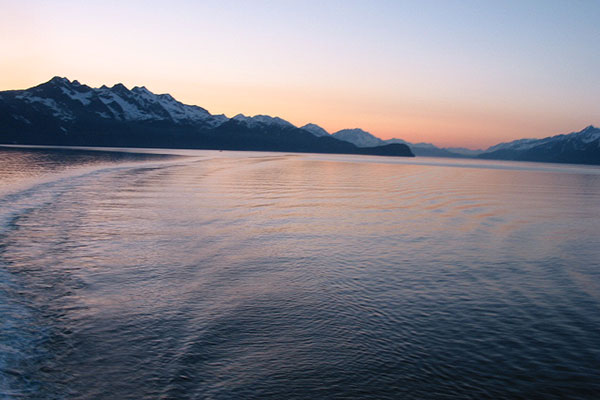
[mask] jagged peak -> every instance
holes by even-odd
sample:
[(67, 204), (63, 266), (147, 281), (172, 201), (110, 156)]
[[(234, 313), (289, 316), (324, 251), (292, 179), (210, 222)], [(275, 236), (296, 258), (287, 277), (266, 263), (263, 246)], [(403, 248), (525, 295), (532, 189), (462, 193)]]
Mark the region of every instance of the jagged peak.
[(121, 83), (117, 83), (110, 88), (113, 90), (117, 90), (121, 91), (126, 90), (124, 91), (129, 91), (126, 86)]
[(595, 130), (596, 130), (600, 129), (594, 126), (595, 125), (590, 125), (586, 127), (581, 131), (579, 131), (583, 133), (587, 132)]
[(249, 126), (256, 126), (256, 124), (271, 125), (277, 125), (291, 127), (295, 127), (294, 125), (287, 121), (277, 116), (273, 117), (268, 115), (261, 114), (250, 117), (240, 113), (230, 119), (233, 120), (246, 123)]
[(72, 84), (71, 83), (68, 78), (65, 77), (55, 76), (48, 81), (35, 86), (30, 89), (42, 89), (51, 87), (55, 87), (62, 88), (66, 86), (70, 86)]
[(375, 136), (369, 132), (363, 130), (359, 128), (354, 128), (352, 129), (344, 129), (336, 132), (331, 135), (335, 138), (350, 142), (359, 147), (372, 147), (381, 145), (386, 143), (383, 140)]
[(382, 139), (380, 139), (371, 133), (360, 128), (351, 128), (347, 129), (343, 129), (336, 132), (331, 135), (337, 136), (341, 135), (354, 134), (358, 134), (362, 136), (367, 136), (380, 140)]
[(162, 99), (170, 101), (176, 101), (170, 94), (166, 93), (162, 94), (159, 94), (158, 97), (160, 97)]
[(251, 118), (261, 121), (269, 121), (288, 122), (277, 116), (272, 116), (264, 114), (257, 114), (259, 115), (255, 115)]
[(134, 86), (131, 91), (137, 93), (153, 94), (152, 92), (148, 90), (145, 86)]
[(371, 135), (372, 135), (371, 133), (364, 130), (360, 128), (346, 128), (348, 129), (343, 129), (336, 132), (336, 133), (343, 132), (364, 133)]
[(288, 121), (285, 120), (278, 116), (272, 116), (263, 114), (259, 114), (252, 117), (253, 120), (261, 123), (265, 123), (270, 124), (274, 123), (282, 125), (290, 126), (294, 126), (293, 124)]
[(320, 126), (316, 124), (312, 123), (309, 123), (301, 127), (301, 129), (304, 129), (310, 132), (314, 135), (319, 136), (328, 136), (329, 132)]
[(69, 84), (71, 83), (68, 78), (65, 77), (55, 76), (54, 77), (47, 82), (47, 83), (62, 84)]

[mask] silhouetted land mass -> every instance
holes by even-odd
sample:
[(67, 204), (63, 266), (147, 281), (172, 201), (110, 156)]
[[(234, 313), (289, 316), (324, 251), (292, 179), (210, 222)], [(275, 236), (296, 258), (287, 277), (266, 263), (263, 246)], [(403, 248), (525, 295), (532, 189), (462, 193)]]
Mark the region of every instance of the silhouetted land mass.
[(65, 78), (56, 77), (47, 82), (29, 89), (0, 92), (0, 143), (13, 144), (171, 148), (304, 152), (400, 156), (475, 157), (487, 159), (594, 164), (600, 164), (600, 129), (590, 125), (581, 131), (539, 139), (522, 139), (493, 146), (482, 152), (456, 148), (442, 149), (428, 143), (408, 143), (401, 139), (382, 140), (361, 129), (347, 129), (331, 134), (313, 123), (300, 128), (280, 118), (263, 115), (249, 117), (239, 114), (231, 118), (221, 115), (213, 115), (201, 107), (181, 103), (168, 94), (154, 94), (144, 87), (135, 87), (129, 91), (123, 84), (93, 88)]
[[(472, 150), (461, 148), (439, 148), (429, 143), (410, 143), (400, 139), (393, 139), (383, 140), (361, 129), (346, 129), (331, 134), (336, 138), (349, 142), (359, 147), (366, 148), (393, 143), (408, 144), (416, 156), (463, 158), (475, 158), (507, 160), (569, 163), (600, 164), (600, 129), (593, 126), (589, 126), (581, 131), (539, 139), (521, 139), (492, 146), (486, 150)], [(315, 125), (311, 124), (310, 130), (316, 130)]]
[(180, 103), (167, 94), (156, 95), (143, 87), (136, 87), (130, 90), (121, 84), (110, 87), (93, 88), (65, 78), (56, 77), (48, 82), (29, 89), (0, 92), (0, 143), (10, 144), (169, 148), (274, 151), (402, 156), (413, 157), (411, 149), (405, 144), (393, 144), (367, 148), (359, 148), (352, 144), (329, 136), (318, 137), (279, 118), (266, 116), (247, 117), (240, 115), (230, 118), (220, 115), (213, 115), (203, 108)]
[(600, 129), (593, 126), (589, 126), (581, 131), (568, 134), (558, 135), (542, 139), (523, 139), (490, 147), (487, 151), (479, 155), (478, 158), (490, 159), (566, 163), (592, 164), (600, 165)]

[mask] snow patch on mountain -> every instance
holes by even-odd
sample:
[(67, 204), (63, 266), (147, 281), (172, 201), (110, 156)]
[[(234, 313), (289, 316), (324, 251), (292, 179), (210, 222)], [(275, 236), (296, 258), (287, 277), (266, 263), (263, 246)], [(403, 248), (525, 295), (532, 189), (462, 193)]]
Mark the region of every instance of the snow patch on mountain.
[(330, 135), (326, 130), (316, 124), (310, 123), (301, 127), (301, 129), (303, 129), (318, 137), (324, 136), (328, 136)]
[(75, 100), (81, 102), (83, 106), (88, 105), (91, 103), (91, 99), (94, 94), (92, 91), (76, 92), (78, 91), (69, 90), (69, 89), (65, 87), (61, 87), (61, 91), (66, 95), (73, 100)]
[[(122, 120), (144, 120), (155, 119), (156, 116), (144, 112), (136, 105), (128, 101), (122, 97), (123, 93), (115, 85), (113, 88), (99, 89), (99, 98), (113, 113), (116, 118)], [(120, 108), (120, 110), (115, 108), (113, 103), (116, 103)], [(118, 95), (120, 91), (122, 95)]]
[(488, 152), (500, 150), (508, 150), (506, 149), (515, 150), (525, 150), (535, 145), (540, 139), (533, 139), (527, 138), (525, 139), (521, 139), (509, 142), (505, 142), (489, 147), (486, 151)]
[(273, 117), (266, 115), (256, 115), (252, 117), (246, 116), (242, 114), (238, 114), (231, 119), (243, 123), (247, 126), (251, 128), (257, 127), (261, 125), (274, 125), (282, 127), (296, 127), (289, 122), (278, 117)]
[(341, 130), (332, 134), (336, 139), (343, 140), (351, 143), (358, 147), (374, 147), (387, 144), (384, 141), (376, 137), (370, 133), (365, 131), (361, 129), (356, 128), (354, 129), (347, 129)]
[(104, 112), (101, 112), (97, 111), (96, 114), (103, 118), (111, 118), (111, 117), (108, 113)]
[(404, 144), (409, 144), (408, 142), (402, 139), (397, 138), (393, 138), (391, 139), (385, 140), (385, 142), (391, 144), (395, 143)]
[(14, 98), (20, 99), (30, 104), (40, 104), (50, 111), (54, 117), (56, 117), (62, 120), (72, 120), (76, 117), (69, 111), (60, 105), (53, 99), (49, 98), (45, 98), (33, 95), (27, 92), (23, 92), (23, 94), (17, 96)]
[(346, 129), (333, 134), (334, 137), (338, 139), (347, 141), (359, 147), (374, 147), (389, 144), (406, 144), (412, 149), (415, 155), (420, 156), (449, 157), (472, 157), (480, 153), (468, 153), (468, 148), (466, 152), (453, 152), (448, 149), (440, 148), (430, 143), (411, 143), (398, 138), (383, 140), (361, 129)]
[(13, 119), (23, 122), (29, 125), (31, 125), (31, 121), (28, 119), (20, 115), (12, 115)]
[(595, 141), (600, 140), (600, 129), (591, 125), (579, 132), (574, 132), (565, 136), (570, 139), (574, 138), (584, 143), (590, 143)]
[(600, 129), (590, 125), (581, 131), (564, 134), (538, 139), (521, 139), (492, 146), (485, 151), (490, 152), (502, 150), (521, 151), (529, 150), (541, 146), (557, 143), (563, 141), (572, 143), (575, 148), (600, 140)]
[[(201, 123), (215, 128), (229, 119), (224, 115), (212, 115), (206, 110), (200, 107), (181, 103), (168, 94), (155, 94), (146, 88), (137, 86), (130, 90), (121, 83), (116, 84), (110, 88), (104, 85), (99, 88), (91, 88), (76, 81), (71, 82), (67, 78), (55, 77), (48, 82), (26, 91), (19, 97), (31, 103), (38, 102), (43, 104), (52, 109), (55, 115), (61, 114), (61, 119), (72, 119), (72, 115), (67, 112), (69, 104), (67, 98), (83, 105), (97, 108), (93, 112), (103, 118), (113, 118), (123, 121), (162, 121), (169, 120), (179, 124), (190, 124)], [(56, 90), (65, 96), (65, 100), (55, 97)], [(55, 98), (61, 103), (66, 102), (64, 105), (56, 103)]]
[[(212, 115), (206, 110), (198, 106), (186, 105), (176, 100), (171, 96), (167, 94), (158, 96), (158, 103), (169, 115), (175, 122), (183, 123), (184, 122), (206, 122), (215, 127), (227, 121), (227, 117), (223, 115)], [(142, 92), (145, 99), (150, 99), (149, 91)]]

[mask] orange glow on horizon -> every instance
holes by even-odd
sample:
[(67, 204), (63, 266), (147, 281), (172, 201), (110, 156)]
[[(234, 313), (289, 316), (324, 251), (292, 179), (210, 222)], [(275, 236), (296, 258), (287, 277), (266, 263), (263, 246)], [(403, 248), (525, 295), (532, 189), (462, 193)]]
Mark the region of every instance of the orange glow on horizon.
[[(600, 81), (595, 76), (600, 67), (600, 57), (595, 50), (598, 33), (595, 4), (555, 4), (543, 8), (550, 14), (536, 20), (522, 19), (524, 13), (539, 10), (532, 4), (502, 6), (492, 3), (472, 8), (393, 2), (344, 3), (307, 1), (301, 5), (285, 2), (238, 2), (234, 8), (221, 3), (176, 1), (178, 7), (167, 7), (157, 2), (45, 2), (33, 0), (31, 5), (5, 4), (0, 20), (0, 50), (4, 56), (0, 68), (0, 90), (23, 89), (45, 82), (57, 74), (96, 88), (121, 82), (128, 87), (143, 86), (156, 93), (168, 93), (181, 102), (202, 106), (213, 114), (276, 115), (298, 126), (314, 122), (331, 133), (345, 128), (360, 128), (383, 139), (400, 138), (410, 142), (428, 142), (443, 147), (485, 148), (500, 142), (529, 137), (537, 138), (576, 131), (590, 124), (599, 125)], [(558, 16), (565, 22), (558, 28), (551, 16)]]
[[(360, 128), (382, 139), (400, 138), (412, 143), (426, 142), (441, 147), (464, 147), (474, 149), (483, 149), (498, 143), (526, 137), (544, 137), (578, 130), (584, 127), (580, 122), (560, 123), (556, 117), (537, 124), (527, 120), (525, 115), (501, 113), (497, 114), (492, 110), (482, 110), (478, 114), (471, 109), (457, 110), (452, 114), (434, 104), (408, 107), (388, 107), (384, 104), (357, 102), (351, 94), (333, 90), (317, 92), (304, 89), (251, 86), (219, 85), (201, 82), (190, 84), (172, 79), (160, 80), (121, 79), (115, 77), (110, 81), (104, 81), (101, 75), (84, 77), (73, 74), (65, 77), (93, 87), (98, 87), (104, 84), (111, 86), (116, 83), (122, 82), (130, 89), (135, 86), (145, 86), (155, 93), (169, 93), (181, 102), (200, 106), (215, 114), (224, 114), (230, 118), (239, 113), (251, 116), (261, 114), (281, 117), (299, 127), (312, 122), (332, 133), (342, 129)], [(23, 89), (45, 82), (51, 78), (43, 71), (32, 67), (24, 70), (15, 69), (14, 73), (0, 77), (1, 90)]]

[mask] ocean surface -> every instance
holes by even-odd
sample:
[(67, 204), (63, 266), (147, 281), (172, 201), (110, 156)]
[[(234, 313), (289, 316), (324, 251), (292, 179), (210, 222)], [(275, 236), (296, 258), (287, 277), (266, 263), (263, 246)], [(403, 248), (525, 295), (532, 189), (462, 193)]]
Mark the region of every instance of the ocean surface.
[(0, 148), (0, 399), (427, 399), (600, 398), (600, 167), (468, 160), (272, 153), (152, 150), (133, 152)]

